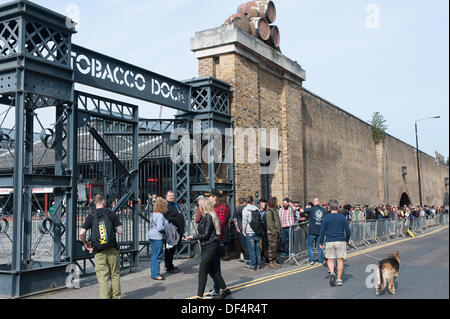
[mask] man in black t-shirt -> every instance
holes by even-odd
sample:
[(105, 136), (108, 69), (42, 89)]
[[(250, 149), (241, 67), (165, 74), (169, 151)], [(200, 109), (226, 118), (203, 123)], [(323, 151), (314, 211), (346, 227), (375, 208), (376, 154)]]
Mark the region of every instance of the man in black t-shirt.
[[(112, 242), (112, 247), (106, 249), (101, 251), (95, 251), (91, 244), (86, 239), (86, 232), (93, 227), (94, 218), (94, 214), (99, 214), (104, 213), (109, 220), (116, 233), (123, 234), (122, 225), (117, 215), (112, 212), (112, 211), (105, 209), (105, 198), (103, 194), (99, 194), (95, 196), (94, 202), (97, 208), (86, 218), (83, 227), (80, 232), (80, 238), (86, 248), (90, 253), (94, 253), (95, 269), (100, 288), (100, 297), (103, 299), (120, 299), (121, 294), (120, 285), (120, 271), (119, 248), (116, 237), (108, 238)], [(111, 277), (111, 288), (109, 287), (108, 280)]]

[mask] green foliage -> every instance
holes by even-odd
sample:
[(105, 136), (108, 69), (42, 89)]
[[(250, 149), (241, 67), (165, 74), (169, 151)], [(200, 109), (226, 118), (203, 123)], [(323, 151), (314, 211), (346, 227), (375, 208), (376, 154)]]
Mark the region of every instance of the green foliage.
[(386, 131), (388, 127), (385, 123), (386, 123), (386, 121), (382, 115), (378, 112), (376, 112), (375, 114), (374, 112), (372, 119), (369, 123), (371, 124), (372, 128), (372, 133), (375, 143), (377, 144), (383, 141), (386, 135)]
[(450, 165), (450, 159), (448, 156), (447, 158), (446, 165), (449, 166), (450, 166), (449, 163)]

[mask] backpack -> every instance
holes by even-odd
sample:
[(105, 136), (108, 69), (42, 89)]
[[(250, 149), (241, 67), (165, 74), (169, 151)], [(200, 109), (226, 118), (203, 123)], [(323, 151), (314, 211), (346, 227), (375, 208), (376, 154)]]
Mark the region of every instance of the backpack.
[(116, 242), (115, 231), (111, 221), (108, 215), (108, 210), (101, 209), (103, 210), (95, 210), (93, 214), (93, 219), (91, 240), (91, 244), (95, 251), (98, 252), (105, 250), (109, 248), (116, 247)]
[(259, 209), (255, 210), (252, 210), (251, 212), (251, 216), (252, 218), (249, 224), (250, 224), (250, 226), (255, 233), (255, 234), (260, 235), (263, 233), (263, 227), (261, 219), (261, 217)]

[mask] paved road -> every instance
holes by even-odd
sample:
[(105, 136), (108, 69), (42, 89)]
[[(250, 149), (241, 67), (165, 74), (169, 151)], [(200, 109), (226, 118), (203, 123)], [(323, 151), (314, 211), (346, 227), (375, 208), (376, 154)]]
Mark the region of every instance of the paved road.
[(401, 262), (400, 274), (397, 280), (397, 294), (393, 297), (387, 292), (377, 298), (384, 299), (449, 299), (449, 228), (434, 234), (396, 244), (352, 257), (347, 259), (343, 279), (345, 284), (341, 287), (330, 287), (328, 281), (328, 273), (326, 268), (321, 266), (260, 284), (243, 288), (234, 292), (233, 299), (239, 299), (243, 298), (254, 299), (268, 298), (275, 299), (367, 299), (376, 298), (374, 289), (368, 289), (365, 284), (366, 278), (369, 274), (364, 271), (369, 264), (375, 264), (387, 254), (399, 250)]
[[(338, 298), (345, 299), (360, 298), (364, 299), (375, 298), (375, 290), (366, 288), (365, 279), (369, 274), (365, 272), (367, 265), (375, 264), (387, 254), (399, 250), (401, 257), (401, 267), (396, 296), (384, 295), (377, 298), (387, 299), (398, 298), (406, 299), (410, 298), (431, 299), (449, 298), (449, 232), (448, 227), (437, 232), (426, 234), (419, 238), (388, 243), (382, 246), (370, 248), (371, 251), (364, 254), (360, 252), (346, 260), (346, 267), (344, 275), (344, 287), (329, 287), (327, 269), (321, 266), (305, 266), (301, 267), (285, 264), (278, 272), (266, 267), (256, 272), (243, 270), (243, 264), (235, 260), (222, 263), (222, 269), (223, 277), (233, 292), (232, 299), (327, 299)], [(175, 261), (175, 265), (183, 271), (178, 274), (168, 275), (165, 282), (156, 282), (149, 279), (149, 261), (143, 260), (139, 271), (130, 274), (125, 271), (121, 277), (122, 299), (182, 299), (194, 296), (197, 288), (197, 273), (199, 263), (197, 259)], [(99, 288), (94, 275), (89, 281), (82, 280), (81, 289), (69, 289), (33, 296), (32, 299), (97, 299), (99, 295)], [(211, 287), (211, 280), (208, 280), (207, 288)]]

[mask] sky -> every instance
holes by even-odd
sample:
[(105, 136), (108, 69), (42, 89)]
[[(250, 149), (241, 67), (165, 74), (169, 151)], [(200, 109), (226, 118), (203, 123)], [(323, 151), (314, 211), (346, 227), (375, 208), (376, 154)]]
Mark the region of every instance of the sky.
[[(304, 87), (368, 123), (375, 112), (381, 113), (387, 121), (388, 128), (387, 133), (415, 147), (414, 124), (416, 120), (436, 116), (442, 118), (419, 122), (419, 148), (433, 157), (436, 150), (447, 158), (449, 154), (449, 0), (348, 0), (344, 1), (328, 0), (274, 0), (277, 10), (277, 19), (275, 23), (281, 31), (281, 49), (284, 55), (300, 64), (306, 72), (307, 78)], [(73, 36), (72, 42), (178, 80), (186, 80), (197, 76), (198, 65), (194, 53), (190, 51), (190, 39), (194, 37), (195, 32), (220, 26), (230, 15), (234, 14), (241, 0), (54, 0), (33, 0), (38, 4), (74, 18), (79, 22), (78, 33)], [(159, 117), (160, 107), (151, 104), (139, 102), (141, 117), (153, 118)], [(176, 111), (164, 108), (162, 118), (172, 118)]]

